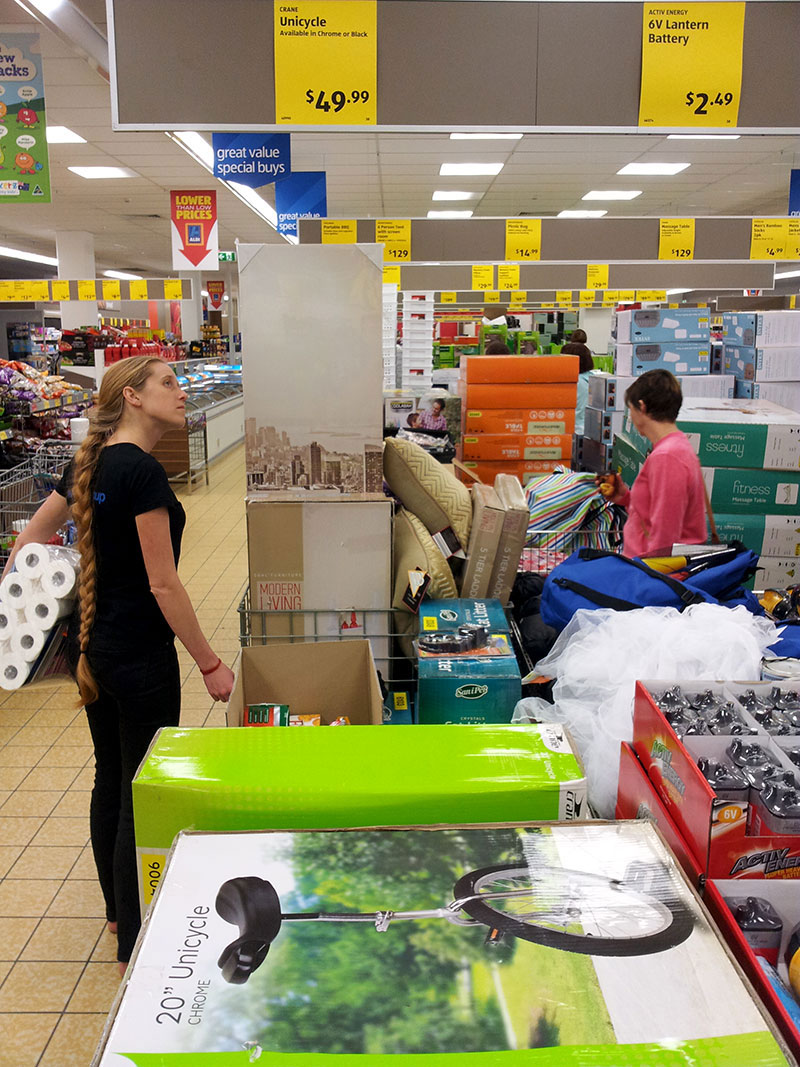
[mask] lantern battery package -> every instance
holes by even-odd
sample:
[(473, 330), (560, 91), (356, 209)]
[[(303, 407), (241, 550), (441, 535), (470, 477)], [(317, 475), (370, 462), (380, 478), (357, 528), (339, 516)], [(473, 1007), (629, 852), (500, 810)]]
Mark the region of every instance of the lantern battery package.
[(164, 728), (158, 733), (134, 780), (133, 793), (141, 904), (146, 907), (159, 884), (166, 856), (176, 835), (185, 828), (218, 831), (426, 824), (468, 822), (565, 819), (585, 814), (586, 785), (583, 770), (561, 725), (457, 728), (449, 726), (394, 730), (354, 725), (339, 729)]
[(523, 1063), (666, 1067), (701, 1063), (706, 1067), (775, 1067), (786, 1062), (782, 1044), (656, 829), (647, 822), (606, 823), (585, 821), (551, 824), (373, 830), (180, 835), (172, 851), (161, 889), (144, 925), (126, 979), (93, 1063), (95, 1067), (167, 1064), (214, 1065), (347, 1063), (352, 1066), (434, 1067), (450, 1060), (480, 1067), (511, 1067)]

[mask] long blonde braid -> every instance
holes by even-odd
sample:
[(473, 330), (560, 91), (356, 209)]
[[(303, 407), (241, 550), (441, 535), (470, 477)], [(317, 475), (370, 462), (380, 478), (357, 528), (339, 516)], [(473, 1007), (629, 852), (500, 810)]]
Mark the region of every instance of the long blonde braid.
[(80, 620), (79, 641), (80, 654), (77, 666), (76, 677), (80, 693), (80, 705), (92, 703), (99, 698), (99, 690), (88, 661), (87, 652), (96, 613), (96, 583), (97, 573), (93, 521), (93, 485), (99, 458), (107, 440), (117, 428), (122, 417), (125, 405), (123, 390), (128, 387), (138, 390), (143, 387), (155, 364), (161, 364), (162, 360), (151, 355), (126, 359), (116, 364), (106, 372), (94, 405), (89, 413), (89, 433), (77, 452), (73, 464), (72, 489), (72, 512), (78, 535), (77, 543), (81, 561), (78, 594)]

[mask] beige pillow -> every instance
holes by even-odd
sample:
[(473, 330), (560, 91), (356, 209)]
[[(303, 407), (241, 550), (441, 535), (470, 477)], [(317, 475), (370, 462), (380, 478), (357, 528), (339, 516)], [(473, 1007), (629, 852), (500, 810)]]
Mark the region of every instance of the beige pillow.
[(403, 596), (408, 586), (408, 572), (419, 568), (431, 575), (431, 582), (425, 596), (435, 599), (456, 599), (458, 594), (454, 578), (444, 557), (421, 522), (416, 516), (401, 508), (394, 518), (393, 551), (394, 566), (393, 583), (393, 608), (398, 609), (395, 615), (395, 621), (402, 650), (408, 658), (414, 659), (412, 639), (416, 636), (418, 627), (417, 618), (403, 601)]
[(399, 438), (386, 438), (384, 452), (384, 477), (392, 492), (408, 510), (420, 519), (429, 533), (433, 534), (451, 528), (462, 549), (467, 550), (472, 519), (471, 497), (467, 487), (419, 446)]

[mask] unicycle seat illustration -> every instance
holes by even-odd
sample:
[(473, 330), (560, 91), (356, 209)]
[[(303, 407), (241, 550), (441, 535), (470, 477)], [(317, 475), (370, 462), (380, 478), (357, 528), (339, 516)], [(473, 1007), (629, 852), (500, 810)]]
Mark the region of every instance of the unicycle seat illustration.
[(222, 884), (214, 904), (220, 917), (238, 928), (240, 935), (224, 949), (217, 962), (226, 981), (242, 985), (262, 963), (285, 922), (369, 923), (379, 932), (386, 932), (392, 923), (440, 918), (456, 926), (487, 928), (485, 943), (490, 948), (505, 939), (516, 938), (559, 950), (587, 955), (620, 957), (649, 955), (677, 947), (689, 937), (693, 928), (693, 918), (673, 887), (666, 867), (659, 864), (631, 864), (621, 880), (585, 871), (538, 865), (534, 870), (520, 863), (486, 867), (468, 872), (455, 882), (452, 900), (442, 908), (409, 911), (283, 913), (277, 892), (270, 882), (257, 876), (237, 876)]

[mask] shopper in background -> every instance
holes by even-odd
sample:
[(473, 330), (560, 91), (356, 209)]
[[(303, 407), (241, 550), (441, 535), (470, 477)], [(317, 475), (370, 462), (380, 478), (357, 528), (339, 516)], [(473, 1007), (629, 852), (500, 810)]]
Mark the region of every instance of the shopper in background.
[(570, 334), (569, 343), (576, 343), (586, 345), (587, 343), (587, 335), (585, 331), (581, 329), (576, 329)]
[(686, 435), (677, 428), (676, 421), (682, 402), (681, 383), (667, 370), (652, 370), (639, 377), (626, 391), (625, 400), (634, 428), (651, 443), (652, 448), (630, 491), (619, 476), (615, 476), (615, 492), (607, 499), (628, 508), (628, 518), (624, 528), (624, 554), (630, 558), (652, 555), (663, 549), (670, 550), (674, 543), (701, 544), (706, 542), (706, 494), (699, 461)]
[(181, 684), (174, 636), (178, 637), (193, 658), (214, 701), (229, 698), (234, 676), (206, 641), (176, 569), (186, 513), (171, 489), (162, 465), (149, 454), (166, 431), (185, 425), (185, 397), (170, 366), (156, 357), (133, 357), (119, 362), (106, 372), (95, 404), (89, 413), (89, 432), (56, 490), (46, 499), (17, 540), (8, 565), (26, 542), (48, 542), (68, 519), (71, 502), (81, 559), (78, 607), (70, 626), (71, 658), (94, 745), (96, 768), (90, 808), (91, 841), (110, 929), (117, 931), (121, 972), (130, 957), (140, 925), (131, 782), (158, 728), (179, 724)]
[(585, 410), (588, 402), (589, 376), (594, 371), (594, 365), (592, 355), (588, 347), (583, 343), (571, 341), (562, 347), (560, 355), (577, 355), (579, 359), (579, 373), (577, 383), (577, 391), (575, 425), (575, 436), (583, 436), (584, 430)]
[(484, 353), (486, 355), (510, 355), (512, 354), (510, 349), (503, 341), (495, 340), (486, 345)]
[(445, 399), (438, 398), (433, 401), (429, 411), (425, 410), (419, 413), (418, 426), (425, 430), (429, 430), (442, 431), (447, 430), (447, 421), (444, 415)]

